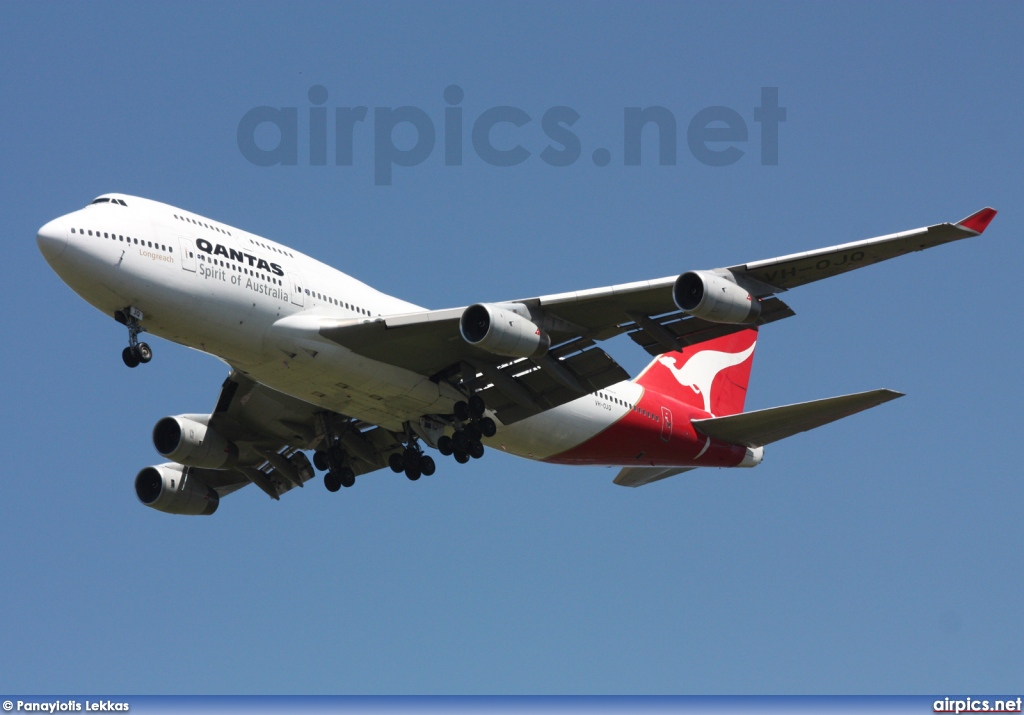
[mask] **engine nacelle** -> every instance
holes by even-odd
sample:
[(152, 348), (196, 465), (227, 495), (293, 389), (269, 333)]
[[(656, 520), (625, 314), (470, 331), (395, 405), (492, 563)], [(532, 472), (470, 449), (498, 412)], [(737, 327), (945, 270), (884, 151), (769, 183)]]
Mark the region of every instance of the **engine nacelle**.
[(144, 505), (166, 513), (186, 515), (212, 515), (219, 505), (219, 496), (215, 491), (176, 464), (165, 464), (145, 468), (139, 472), (135, 479), (135, 491), (138, 498)]
[(551, 343), (549, 336), (527, 317), (528, 312), (525, 306), (502, 306), (490, 304), (475, 304), (466, 308), (460, 320), (460, 331), (464, 339), (470, 344), (497, 355), (526, 358), (539, 357), (547, 353)]
[(162, 456), (180, 464), (211, 469), (229, 469), (237, 462), (238, 454), (237, 447), (204, 424), (187, 415), (179, 415), (160, 419), (153, 429), (153, 442), (156, 449)]
[(675, 282), (673, 289), (673, 300), (680, 309), (696, 317), (716, 323), (741, 324), (755, 323), (760, 314), (761, 307), (759, 300), (742, 287), (719, 275), (708, 271), (692, 271), (680, 275)]

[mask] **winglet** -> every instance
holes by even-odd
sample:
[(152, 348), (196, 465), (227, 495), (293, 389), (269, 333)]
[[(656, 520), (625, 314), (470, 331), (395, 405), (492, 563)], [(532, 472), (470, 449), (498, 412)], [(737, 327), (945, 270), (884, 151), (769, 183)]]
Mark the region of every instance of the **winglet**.
[(997, 210), (987, 207), (960, 221), (957, 225), (979, 234), (983, 233), (989, 224), (996, 215)]

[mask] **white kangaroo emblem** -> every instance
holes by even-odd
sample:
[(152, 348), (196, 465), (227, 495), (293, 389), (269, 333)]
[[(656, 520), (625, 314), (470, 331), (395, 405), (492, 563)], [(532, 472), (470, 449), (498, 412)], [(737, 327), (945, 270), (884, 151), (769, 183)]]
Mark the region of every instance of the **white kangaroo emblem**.
[(708, 350), (699, 352), (693, 356), (680, 368), (676, 367), (676, 358), (665, 356), (660, 358), (659, 362), (669, 369), (677, 381), (684, 387), (688, 387), (703, 398), (705, 411), (711, 414), (711, 388), (714, 380), (720, 371), (744, 362), (753, 352), (756, 345), (756, 341), (746, 350), (739, 353), (730, 353)]

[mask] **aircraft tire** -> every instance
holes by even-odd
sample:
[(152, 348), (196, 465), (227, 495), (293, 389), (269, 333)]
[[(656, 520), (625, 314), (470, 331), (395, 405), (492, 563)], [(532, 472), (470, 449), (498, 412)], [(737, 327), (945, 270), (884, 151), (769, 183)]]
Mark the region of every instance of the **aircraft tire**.
[(489, 438), (494, 436), (497, 431), (496, 423), (490, 417), (484, 417), (477, 422), (477, 427), (483, 436)]
[(468, 404), (463, 401), (459, 401), (454, 404), (454, 415), (457, 421), (463, 422), (470, 419), (470, 410)]
[(452, 438), (446, 435), (444, 435), (438, 439), (437, 447), (439, 452), (444, 456), (449, 456), (453, 453), (454, 449)]
[(483, 416), (486, 408), (484, 401), (478, 394), (473, 394), (468, 401), (468, 407), (470, 415), (473, 419), (478, 419)]
[(454, 457), (457, 462), (461, 464), (467, 463), (470, 459), (469, 455), (464, 451), (457, 449), (454, 452)]
[(339, 484), (346, 488), (350, 488), (355, 484), (356, 478), (352, 470), (348, 468), (344, 468), (338, 473)]
[(398, 473), (403, 472), (405, 468), (404, 464), (404, 460), (401, 454), (397, 452), (393, 452), (390, 456), (388, 461), (389, 465), (393, 472)]
[(139, 359), (131, 347), (126, 347), (122, 352), (122, 358), (125, 365), (130, 368), (135, 368), (140, 364)]
[(484, 454), (485, 450), (483, 445), (479, 441), (475, 441), (470, 444), (468, 452), (471, 457), (475, 459), (480, 459)]
[(326, 453), (321, 450), (314, 451), (313, 462), (314, 466), (320, 471), (326, 471), (329, 469), (329, 465)]
[(140, 363), (144, 364), (148, 363), (152, 360), (153, 354), (152, 350), (148, 344), (144, 342), (137, 344), (135, 352)]
[(327, 490), (331, 492), (337, 492), (341, 487), (342, 483), (339, 477), (333, 472), (327, 472), (324, 476), (324, 483)]
[(434, 460), (429, 456), (425, 455), (420, 459), (419, 468), (423, 476), (431, 476), (435, 473), (436, 467)]

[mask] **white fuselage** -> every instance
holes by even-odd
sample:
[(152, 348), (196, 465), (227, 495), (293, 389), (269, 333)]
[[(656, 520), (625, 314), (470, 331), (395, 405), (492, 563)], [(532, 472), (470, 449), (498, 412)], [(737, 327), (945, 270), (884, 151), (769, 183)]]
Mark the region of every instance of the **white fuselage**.
[[(50, 222), (40, 229), (37, 239), (44, 256), (61, 278), (84, 299), (109, 316), (132, 306), (143, 313), (142, 326), (149, 333), (217, 356), (256, 381), (317, 406), (400, 432), (404, 423), (428, 414), (448, 414), (461, 395), (445, 382), (437, 383), (414, 372), (362, 356), (319, 335), (321, 323), (370, 322), (381, 316), (424, 310), (417, 306), (380, 292), (334, 268), (279, 243), (166, 204), (124, 194), (105, 194), (94, 203)], [(622, 418), (641, 398), (643, 389), (628, 381), (605, 390), (621, 399), (614, 401), (585, 397), (502, 429), (489, 443), (508, 452), (533, 459), (547, 459), (587, 441)]]

